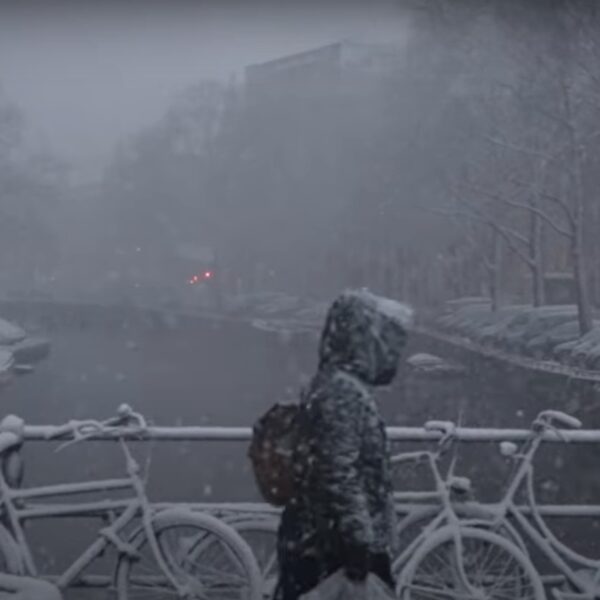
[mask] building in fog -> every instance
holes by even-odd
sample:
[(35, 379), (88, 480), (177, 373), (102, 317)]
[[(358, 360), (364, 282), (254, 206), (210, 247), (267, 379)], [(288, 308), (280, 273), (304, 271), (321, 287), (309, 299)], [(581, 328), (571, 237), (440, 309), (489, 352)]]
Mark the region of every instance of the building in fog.
[(383, 44), (370, 44), (347, 41), (341, 41), (302, 52), (282, 57), (263, 63), (248, 66), (245, 71), (246, 90), (250, 98), (256, 93), (284, 91), (288, 93), (296, 91), (298, 87), (302, 89), (318, 89), (324, 85), (329, 85), (333, 82), (341, 82), (346, 74), (355, 75), (359, 73), (381, 76), (391, 72), (398, 67), (401, 51), (399, 46)]
[[(376, 192), (356, 183), (371, 180), (360, 174), (372, 166), (373, 148), (368, 145), (378, 138), (386, 123), (384, 115), (389, 113), (389, 104), (395, 101), (388, 91), (402, 74), (403, 47), (342, 41), (246, 67), (245, 79), (243, 168), (247, 176), (246, 194), (256, 208), (251, 214), (261, 218), (252, 228), (247, 218), (239, 235), (248, 237), (246, 244), (256, 252), (255, 262), (264, 264), (266, 271), (274, 274), (269, 284), (275, 288), (291, 290), (302, 295), (317, 291), (321, 294), (328, 294), (352, 282), (378, 288), (389, 270), (383, 258), (393, 253), (383, 235), (380, 244), (358, 242), (378, 215), (369, 208), (358, 233), (355, 229), (358, 219), (351, 217), (352, 207), (366, 206), (365, 198), (375, 197)], [(269, 236), (256, 236), (249, 232), (269, 230)], [(334, 222), (336, 226), (324, 233), (325, 224)], [(347, 240), (356, 251), (350, 257)]]

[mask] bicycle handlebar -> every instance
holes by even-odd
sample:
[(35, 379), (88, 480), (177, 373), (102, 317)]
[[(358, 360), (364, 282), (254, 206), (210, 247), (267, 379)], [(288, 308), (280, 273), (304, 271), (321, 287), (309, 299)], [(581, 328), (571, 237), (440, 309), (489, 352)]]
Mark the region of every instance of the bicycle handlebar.
[(545, 410), (538, 415), (536, 422), (547, 426), (552, 425), (554, 421), (565, 428), (578, 429), (582, 428), (582, 422), (577, 418), (561, 411), (555, 410)]
[(445, 436), (450, 435), (453, 433), (456, 427), (455, 423), (451, 421), (431, 420), (425, 423), (424, 428), (427, 431), (438, 431), (444, 434)]
[(119, 432), (120, 430), (133, 428), (143, 430), (147, 428), (147, 423), (142, 414), (135, 412), (128, 404), (123, 404), (118, 408), (116, 417), (111, 417), (103, 421), (91, 420), (87, 420), (79, 421), (73, 420), (61, 426), (57, 427), (48, 435), (48, 439), (53, 439), (62, 437), (68, 434), (72, 434), (76, 441), (87, 438), (97, 433), (109, 433), (114, 434)]
[(455, 438), (456, 425), (453, 421), (429, 420), (424, 425), (425, 431), (436, 431), (441, 433), (442, 437), (439, 439), (437, 451), (426, 450), (420, 451), (415, 451), (397, 454), (391, 457), (391, 464), (394, 466), (404, 462), (418, 462), (425, 459), (436, 460), (446, 451), (449, 445)]

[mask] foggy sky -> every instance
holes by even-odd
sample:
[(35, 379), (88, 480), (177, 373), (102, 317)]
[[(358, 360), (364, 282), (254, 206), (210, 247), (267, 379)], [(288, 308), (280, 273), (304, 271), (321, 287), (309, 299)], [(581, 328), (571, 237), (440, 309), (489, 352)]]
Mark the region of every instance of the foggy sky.
[(399, 0), (372, 0), (368, 2), (286, 1), (270, 2), (255, 0), (240, 1), (222, 0), (188, 2), (176, 1), (58, 3), (48, 0), (38, 3), (27, 0), (11, 3), (6, 1), (0, 5), (0, 84), (6, 96), (21, 106), (29, 124), (29, 137), (33, 144), (58, 152), (73, 165), (81, 178), (92, 179), (98, 176), (116, 142), (158, 119), (175, 93), (204, 78), (240, 76), (244, 66), (345, 38), (361, 41), (396, 41), (403, 37), (403, 25), (398, 10)]

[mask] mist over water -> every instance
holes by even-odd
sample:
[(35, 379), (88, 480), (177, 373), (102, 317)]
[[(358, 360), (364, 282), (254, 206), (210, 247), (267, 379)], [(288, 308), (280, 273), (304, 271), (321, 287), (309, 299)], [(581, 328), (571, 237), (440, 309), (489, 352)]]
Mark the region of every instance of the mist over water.
[[(600, 17), (594, 4), (583, 0), (532, 1), (471, 0), (339, 2), (205, 1), (76, 3), (0, 2), (0, 320), (0, 389), (3, 414), (17, 413), (29, 424), (61, 424), (73, 419), (103, 419), (127, 403), (158, 426), (249, 426), (277, 400), (298, 400), (318, 363), (318, 337), (328, 304), (343, 289), (364, 287), (413, 307), (416, 316), (396, 382), (381, 394), (380, 408), (388, 426), (421, 426), (429, 419), (450, 419), (468, 427), (527, 428), (540, 411), (555, 408), (580, 418), (587, 429), (598, 428), (600, 264), (598, 177), (600, 97)], [(149, 468), (148, 493), (152, 500), (182, 502), (260, 501), (243, 443), (132, 442), (133, 453)], [(123, 476), (125, 464), (117, 444), (88, 441), (55, 453), (56, 442), (25, 443), (25, 486)], [(540, 454), (536, 481), (540, 500), (548, 504), (597, 502), (596, 445), (554, 445)], [(43, 569), (60, 571), (97, 532), (97, 525), (71, 518), (30, 525), (36, 557)], [(457, 470), (471, 478), (478, 500), (497, 501), (510, 468), (493, 443), (461, 445)], [(555, 531), (590, 554), (597, 554), (595, 524), (559, 520)], [(398, 489), (431, 482), (418, 470), (396, 475)], [(101, 565), (108, 573), (113, 566), (107, 555)]]

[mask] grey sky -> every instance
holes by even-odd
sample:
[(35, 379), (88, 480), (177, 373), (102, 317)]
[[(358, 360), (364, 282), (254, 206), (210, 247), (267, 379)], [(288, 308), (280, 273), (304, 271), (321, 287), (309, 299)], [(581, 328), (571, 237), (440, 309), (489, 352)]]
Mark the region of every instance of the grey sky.
[(101, 3), (56, 4), (50, 0), (37, 4), (23, 0), (10, 5), (0, 3), (0, 83), (6, 96), (18, 103), (25, 112), (33, 142), (59, 152), (86, 178), (97, 176), (117, 141), (158, 119), (173, 95), (202, 78), (213, 77), (226, 78), (246, 65), (344, 38), (374, 41), (393, 41), (402, 39), (403, 26), (397, 7), (400, 0), (370, 0), (366, 2), (285, 1), (271, 2), (252, 0), (234, 3), (228, 0), (187, 2), (182, 1)]

